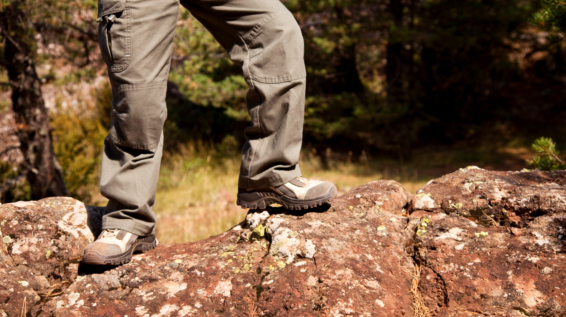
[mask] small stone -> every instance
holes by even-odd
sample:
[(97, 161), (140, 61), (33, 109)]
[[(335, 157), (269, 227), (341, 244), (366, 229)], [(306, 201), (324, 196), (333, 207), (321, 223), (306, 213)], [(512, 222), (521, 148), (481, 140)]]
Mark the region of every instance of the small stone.
[(261, 226), (265, 223), (265, 220), (269, 218), (270, 215), (268, 211), (264, 211), (260, 213), (259, 212), (249, 213), (246, 217), (246, 221), (248, 224), (250, 229), (254, 230), (256, 227)]
[(512, 227), (513, 228), (510, 228), (511, 233), (516, 236), (520, 236), (524, 233), (523, 232), (521, 229)]
[(79, 299), (80, 295), (79, 293), (74, 292), (72, 293), (68, 296), (69, 300), (69, 304), (71, 305), (74, 305), (78, 299)]
[(422, 193), (424, 194), (418, 194), (417, 197), (416, 201), (414, 203), (414, 209), (419, 210), (431, 210), (435, 208), (435, 203), (433, 199), (429, 195)]
[(540, 272), (542, 274), (548, 274), (552, 273), (553, 270), (549, 267), (547, 267), (543, 268)]
[(521, 222), (521, 217), (519, 216), (512, 216), (510, 217), (509, 218), (509, 219), (511, 223), (511, 224), (515, 225), (519, 224), (520, 220)]
[(316, 285), (318, 281), (318, 279), (313, 276), (309, 276), (308, 280), (307, 281), (307, 285), (312, 287), (316, 286)]
[(303, 256), (307, 258), (313, 258), (313, 257), (316, 252), (316, 248), (312, 241), (308, 239), (307, 238), (305, 245), (304, 244), (304, 249)]
[(103, 290), (107, 291), (113, 289), (115, 289), (121, 287), (121, 283), (120, 282), (118, 276), (114, 275), (98, 274), (92, 274), (91, 277)]

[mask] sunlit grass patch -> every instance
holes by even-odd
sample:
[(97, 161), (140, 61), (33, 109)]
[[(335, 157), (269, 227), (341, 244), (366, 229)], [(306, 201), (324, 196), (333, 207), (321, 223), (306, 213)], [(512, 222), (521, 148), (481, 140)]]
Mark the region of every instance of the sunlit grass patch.
[(201, 145), (193, 145), (182, 146), (180, 152), (165, 155), (158, 187), (155, 210), (158, 222), (157, 231), (158, 239), (164, 243), (195, 241), (225, 231), (244, 219), (246, 211), (236, 206), (236, 201), (239, 166), (239, 157), (233, 158), (214, 158), (214, 152)]
[[(165, 155), (158, 187), (155, 210), (158, 222), (156, 231), (158, 239), (165, 244), (195, 241), (223, 232), (243, 221), (247, 212), (236, 205), (240, 159), (239, 155), (232, 157), (217, 157), (215, 151), (201, 143), (183, 146), (177, 153)], [(336, 184), (342, 194), (371, 181), (382, 179), (394, 179), (401, 182), (407, 190), (414, 192), (428, 181), (418, 179), (416, 174), (411, 174), (395, 166), (395, 162), (364, 163), (340, 162), (330, 162), (330, 168), (325, 168), (318, 157), (306, 155), (302, 157), (300, 165), (304, 177), (331, 181)]]

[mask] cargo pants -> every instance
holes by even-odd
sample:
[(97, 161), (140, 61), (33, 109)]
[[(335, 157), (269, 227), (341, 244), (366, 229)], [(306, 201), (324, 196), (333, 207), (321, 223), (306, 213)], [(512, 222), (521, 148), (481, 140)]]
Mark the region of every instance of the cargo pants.
[[(100, 184), (101, 193), (109, 200), (103, 220), (103, 229), (122, 229), (142, 236), (154, 233), (156, 219), (153, 211), (163, 145), (163, 125), (167, 115), (165, 96), (173, 43), (179, 8), (179, 0), (99, 0), (98, 14), (100, 50), (108, 69), (113, 95), (110, 131), (104, 142)], [(252, 125), (245, 129), (246, 142), (243, 148), (239, 187), (248, 189), (278, 186), (301, 174), (298, 163), (302, 139), (306, 74), (303, 57), (304, 45), (300, 28), (292, 15), (279, 0), (180, 0), (181, 4), (208, 29), (227, 52), (231, 60), (241, 66), (244, 77), (249, 87), (247, 103)]]

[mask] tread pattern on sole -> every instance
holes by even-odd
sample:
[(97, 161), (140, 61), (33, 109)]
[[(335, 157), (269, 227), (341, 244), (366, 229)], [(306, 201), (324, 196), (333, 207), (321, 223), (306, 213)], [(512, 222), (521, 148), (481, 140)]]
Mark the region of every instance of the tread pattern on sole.
[[(303, 210), (314, 208), (320, 206), (329, 201), (333, 198), (337, 196), (337, 190), (334, 190), (332, 194), (329, 197), (318, 200), (310, 204), (299, 204), (295, 205), (287, 203), (280, 199), (273, 197), (265, 197), (257, 201), (251, 203), (243, 201), (240, 199), (237, 200), (237, 205), (244, 209), (265, 209), (269, 205), (273, 203), (277, 203), (282, 205), (285, 209), (292, 210)], [(270, 202), (266, 202), (266, 200), (270, 200)]]

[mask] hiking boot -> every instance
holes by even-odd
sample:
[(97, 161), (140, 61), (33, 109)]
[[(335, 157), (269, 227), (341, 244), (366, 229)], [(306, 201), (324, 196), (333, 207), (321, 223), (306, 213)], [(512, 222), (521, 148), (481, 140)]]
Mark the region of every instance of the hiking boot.
[(138, 236), (127, 231), (119, 229), (103, 230), (96, 240), (85, 247), (82, 263), (93, 265), (118, 265), (127, 263), (131, 261), (133, 253), (137, 251), (144, 252), (155, 248), (157, 242), (155, 235), (143, 236)]
[(298, 210), (312, 208), (321, 205), (336, 196), (337, 192), (337, 188), (332, 182), (326, 181), (322, 181), (308, 180), (302, 177), (297, 177), (280, 186), (260, 189), (245, 189), (239, 188), (238, 195), (237, 204), (243, 208), (258, 209), (263, 209), (274, 203), (282, 205), (287, 209), (292, 210)]

